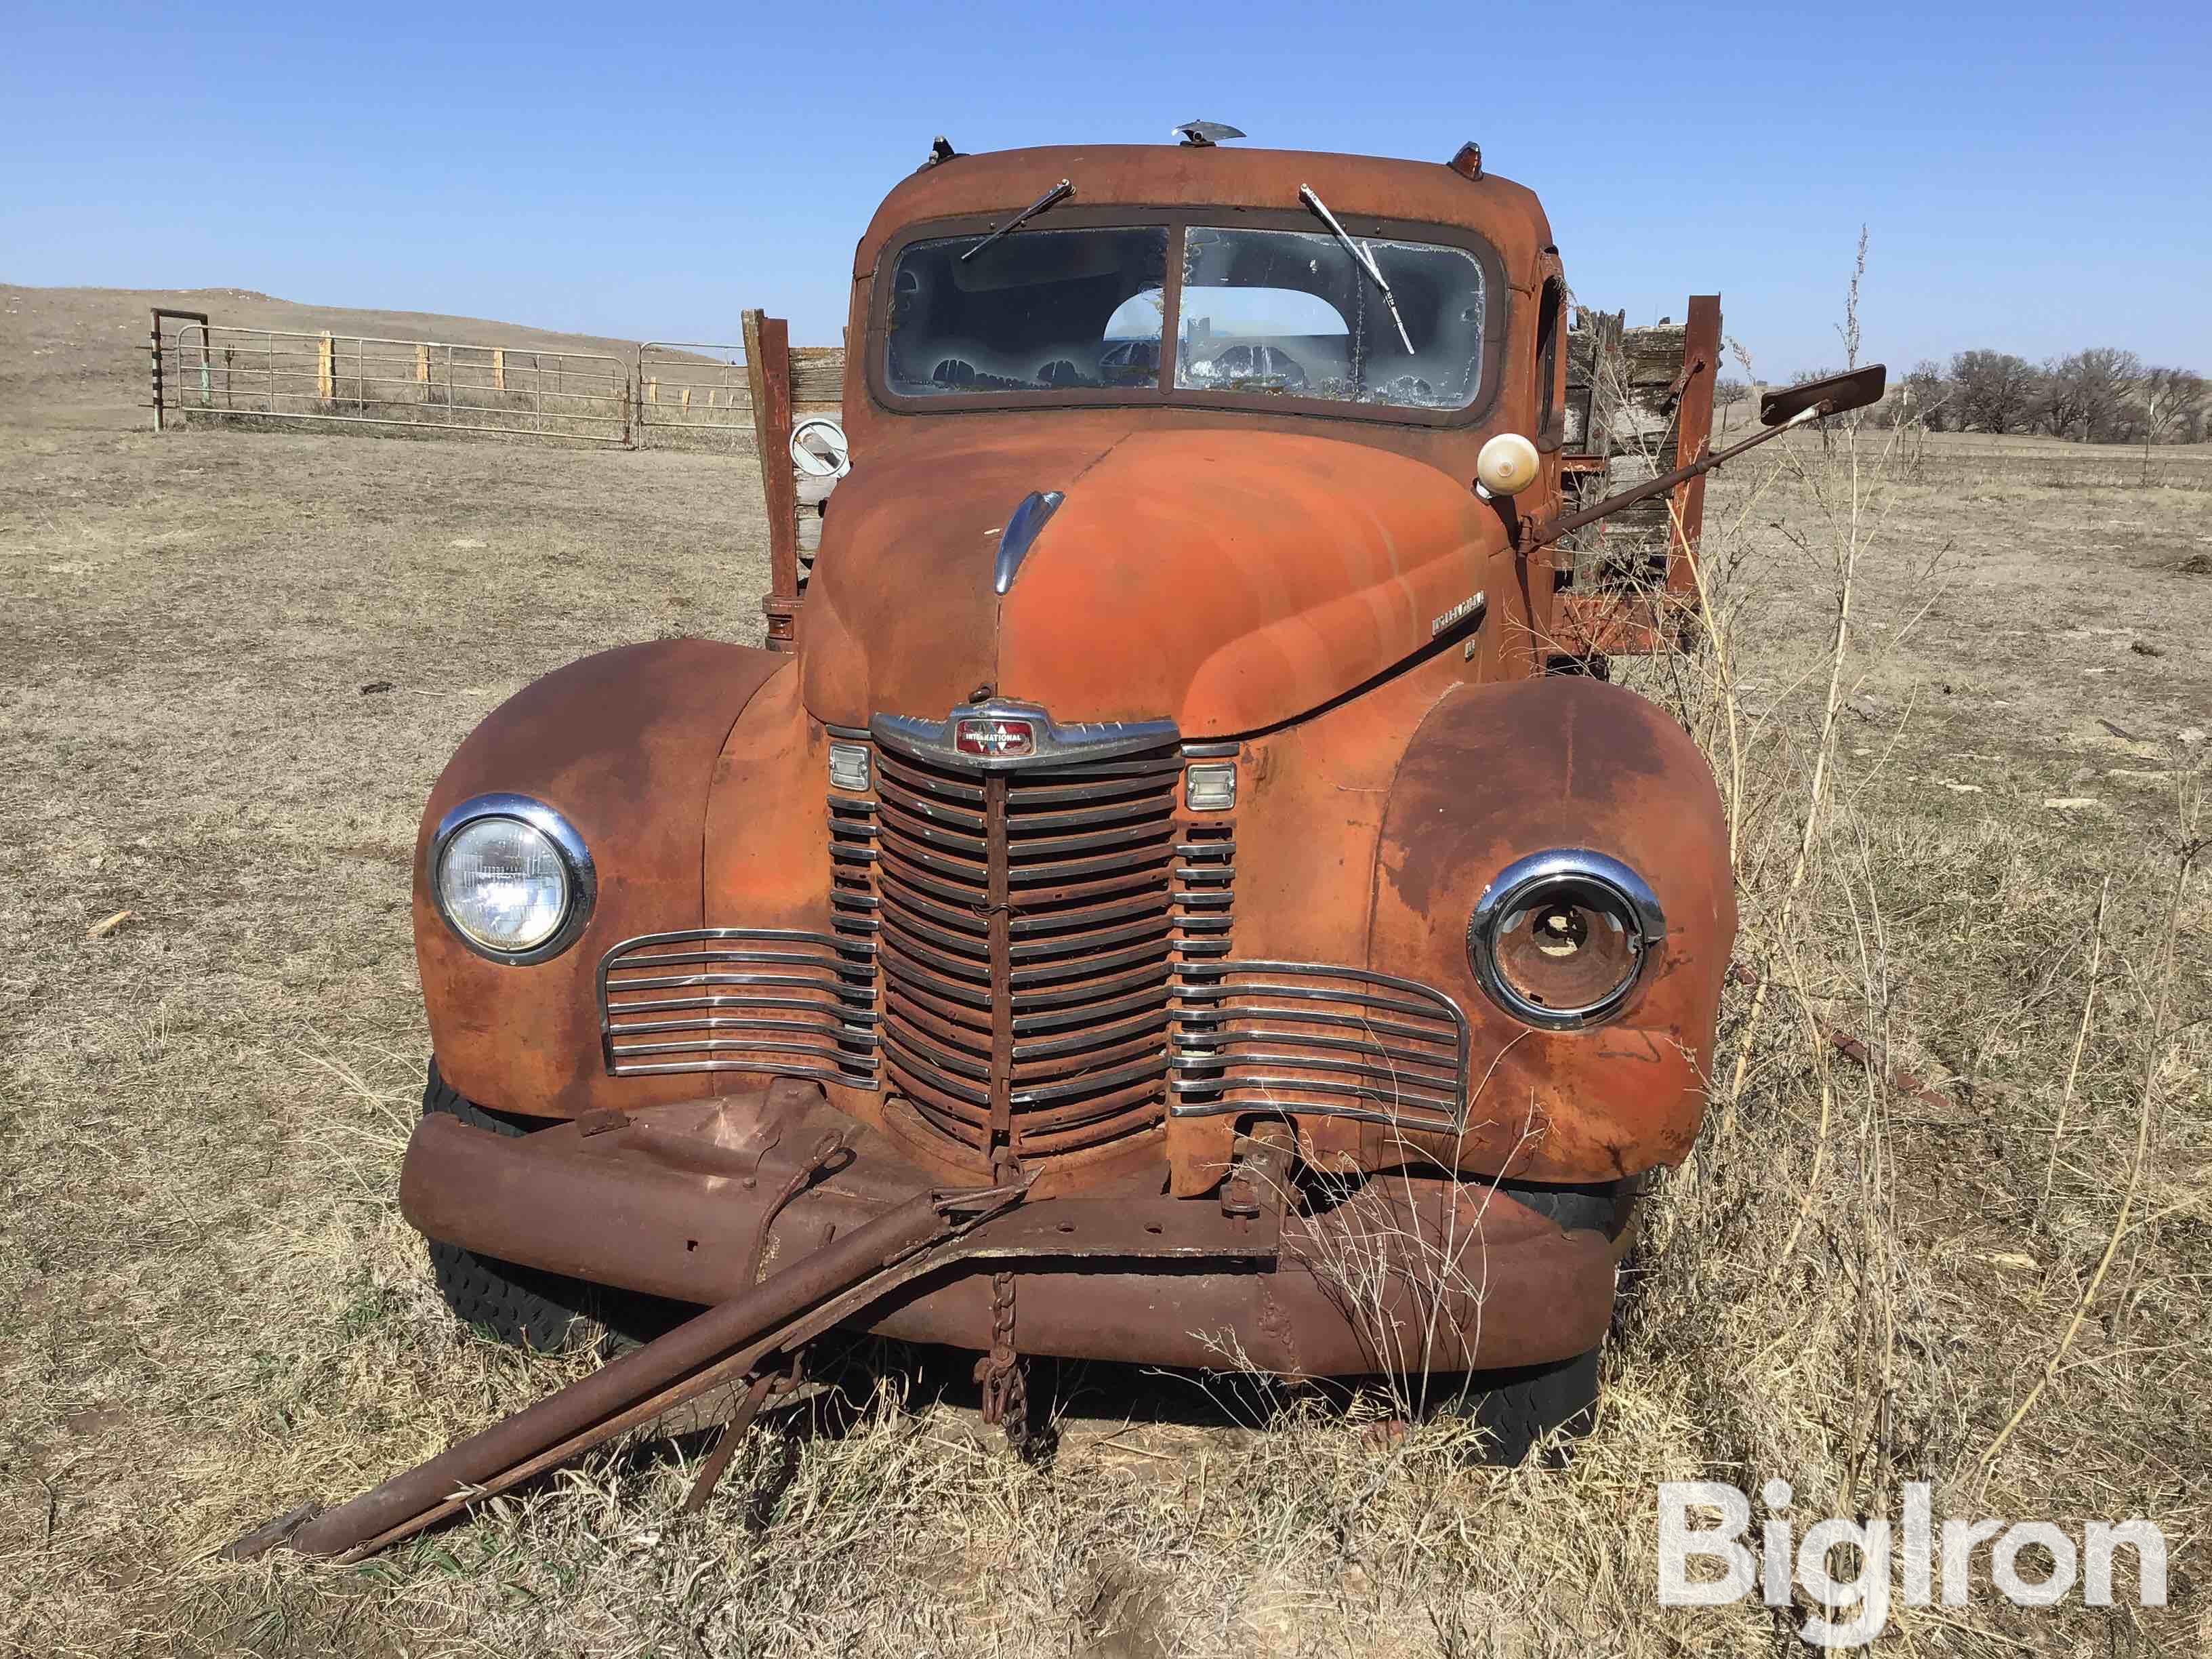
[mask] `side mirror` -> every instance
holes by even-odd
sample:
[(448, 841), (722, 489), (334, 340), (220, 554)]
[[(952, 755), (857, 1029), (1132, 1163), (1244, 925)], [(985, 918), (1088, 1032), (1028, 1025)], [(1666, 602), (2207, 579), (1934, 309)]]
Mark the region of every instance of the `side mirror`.
[(806, 477), (835, 480), (843, 477), (850, 470), (849, 444), (841, 422), (827, 415), (802, 418), (793, 426), (788, 446), (793, 464)]
[(1886, 365), (1875, 363), (1848, 373), (1808, 381), (1761, 397), (1759, 418), (1765, 426), (1778, 426), (1811, 411), (1821, 416), (1842, 413), (1870, 405), (1882, 398), (1886, 386)]

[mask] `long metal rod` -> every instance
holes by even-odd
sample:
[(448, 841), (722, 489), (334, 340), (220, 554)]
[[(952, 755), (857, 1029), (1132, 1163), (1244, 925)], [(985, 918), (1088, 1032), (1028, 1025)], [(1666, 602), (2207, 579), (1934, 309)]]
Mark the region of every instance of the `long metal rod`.
[(280, 1544), (310, 1555), (342, 1555), (395, 1541), (447, 1513), (508, 1487), (711, 1386), (736, 1367), (749, 1370), (763, 1353), (798, 1337), (783, 1330), (810, 1310), (826, 1311), (971, 1223), (1019, 1200), (1022, 1189), (1000, 1188), (957, 1194), (921, 1193), (750, 1289), (706, 1311), (653, 1341), (348, 1503), (319, 1514), (289, 1516), (250, 1532), (226, 1548), (225, 1559), (249, 1559)]
[[(640, 1426), (713, 1389), (745, 1376), (781, 1351), (793, 1350), (855, 1316), (890, 1293), (969, 1255), (982, 1253), (973, 1237), (939, 1241), (933, 1247), (926, 1245), (902, 1261), (860, 1277), (844, 1291), (801, 1316), (568, 1440), (548, 1448), (477, 1487), (460, 1490), (435, 1507), (344, 1549), (336, 1557), (343, 1565), (369, 1556), (489, 1497), (496, 1495), (561, 1464), (618, 1434)], [(292, 1536), (289, 1530), (271, 1538), (267, 1548)], [(291, 1516), (270, 1523), (270, 1528), (288, 1528)]]
[(1524, 544), (1532, 547), (1547, 545), (1589, 524), (1636, 503), (1668, 491), (1687, 480), (1708, 473), (1743, 453), (1803, 423), (1832, 411), (1825, 404), (1803, 411), (1787, 421), (1758, 433), (1735, 445), (1624, 490), (1577, 512), (1544, 521), (1526, 532)]
[(699, 1472), (680, 1512), (694, 1515), (704, 1509), (778, 1378), (775, 1371), (764, 1370), (757, 1374), (732, 1418), (724, 1425), (723, 1431)]

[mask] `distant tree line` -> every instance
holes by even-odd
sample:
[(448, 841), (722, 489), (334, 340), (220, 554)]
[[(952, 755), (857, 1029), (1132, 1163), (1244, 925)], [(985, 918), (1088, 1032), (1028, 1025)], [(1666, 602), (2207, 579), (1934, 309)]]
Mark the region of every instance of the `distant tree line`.
[[(1986, 349), (1954, 353), (1947, 365), (1924, 359), (1901, 378), (1893, 378), (1889, 394), (1870, 416), (1877, 426), (1914, 421), (1929, 430), (2042, 434), (2083, 443), (2201, 443), (2212, 428), (2212, 383), (2193, 370), (2144, 365), (2136, 353), (2102, 346), (2036, 363), (2014, 354)], [(1741, 382), (1717, 382), (1716, 394), (1726, 406), (1748, 395)], [(1835, 372), (1823, 368), (1792, 376), (1790, 383)]]

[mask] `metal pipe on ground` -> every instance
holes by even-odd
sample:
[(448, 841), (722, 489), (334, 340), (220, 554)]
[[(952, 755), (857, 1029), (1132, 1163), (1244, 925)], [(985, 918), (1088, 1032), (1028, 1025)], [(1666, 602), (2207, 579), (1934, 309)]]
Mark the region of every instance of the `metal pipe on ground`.
[(564, 1458), (633, 1425), (640, 1407), (695, 1382), (708, 1387), (729, 1357), (824, 1304), (875, 1279), (963, 1227), (1020, 1200), (1020, 1188), (921, 1194), (653, 1341), (357, 1498), (328, 1510), (299, 1510), (257, 1528), (224, 1548), (225, 1559), (249, 1559), (280, 1545), (308, 1555), (340, 1556), (393, 1542), (457, 1508), (496, 1492)]
[[(222, 1553), (240, 1560), (276, 1547), (357, 1560), (715, 1388), (745, 1378), (836, 1325), (854, 1321), (926, 1340), (966, 1341), (991, 1308), (987, 1265), (1039, 1293), (1023, 1319), (1022, 1352), (1121, 1352), (1173, 1329), (1191, 1336), (1193, 1364), (1216, 1363), (1210, 1333), (1230, 1331), (1261, 1369), (1296, 1376), (1480, 1368), (1545, 1361), (1595, 1344), (1610, 1311), (1615, 1245), (1601, 1231), (1571, 1230), (1496, 1190), (1437, 1182), (1435, 1193), (1396, 1194), (1388, 1182), (1314, 1215), (1286, 1216), (1287, 1181), (1249, 1202), (1183, 1200), (1127, 1197), (1027, 1200), (1027, 1185), (915, 1192), (835, 1136), (779, 1167), (769, 1153), (799, 1118), (779, 1121), (765, 1146), (750, 1149), (744, 1116), (712, 1118), (732, 1144), (612, 1114), (510, 1141), (434, 1115), (418, 1127), (402, 1190), (410, 1218), (508, 1259), (544, 1261), (616, 1284), (669, 1255), (631, 1235), (641, 1228), (690, 1262), (728, 1245), (734, 1266), (700, 1279), (723, 1298), (686, 1325), (348, 1504), (325, 1512), (308, 1505), (253, 1529)], [(791, 1266), (754, 1285), (777, 1210), (831, 1166), (800, 1226), (811, 1241), (826, 1224), (841, 1235), (815, 1249), (784, 1240)], [(512, 1231), (548, 1213), (593, 1216), (592, 1239), (617, 1236), (605, 1258), (554, 1254), (562, 1239)], [(501, 1192), (527, 1189), (532, 1204), (501, 1204)], [(1071, 1347), (1066, 1304), (1086, 1334)], [(447, 1224), (471, 1217), (491, 1233)]]

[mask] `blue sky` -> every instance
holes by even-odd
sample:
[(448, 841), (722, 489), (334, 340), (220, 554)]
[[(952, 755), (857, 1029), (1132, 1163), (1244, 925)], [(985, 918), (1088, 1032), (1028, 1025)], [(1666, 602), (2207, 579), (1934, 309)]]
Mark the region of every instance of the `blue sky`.
[[(1430, 5), (1040, 6), (1034, 3), (445, 7), (19, 4), (0, 55), (0, 281), (146, 287), (242, 286), (313, 303), (442, 311), (629, 337), (734, 339), (744, 305), (789, 316), (799, 342), (836, 339), (850, 249), (877, 199), (945, 131), (963, 151), (1053, 142), (1156, 142), (1193, 115), (1231, 122), (1271, 145), (1441, 158), (1474, 137), (1491, 167), (1544, 197), (1577, 293), (1651, 321), (1712, 286), (1765, 377), (1830, 361), (1857, 228), (1870, 229), (1865, 351), (1896, 363), (1984, 344), (2039, 356), (2096, 343), (2212, 369), (2212, 4), (1980, 5)], [(1597, 52), (1616, 42), (1636, 52), (1610, 74)]]

